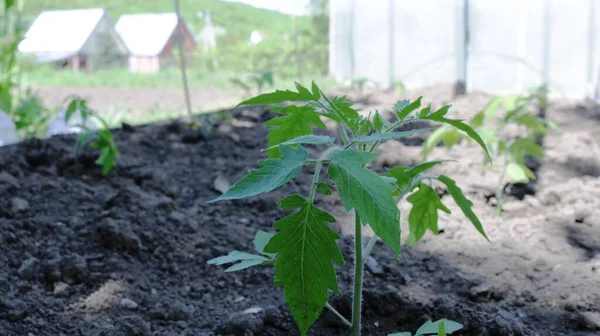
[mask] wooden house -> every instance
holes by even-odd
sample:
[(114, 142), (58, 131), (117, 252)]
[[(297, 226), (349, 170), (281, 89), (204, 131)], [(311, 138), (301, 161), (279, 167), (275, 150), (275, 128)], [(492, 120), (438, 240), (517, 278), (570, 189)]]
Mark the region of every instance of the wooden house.
[(120, 37), (124, 42), (129, 52), (128, 61), (128, 68), (131, 73), (155, 73), (176, 63), (176, 61), (173, 56), (173, 51), (178, 48), (176, 42), (180, 39), (183, 43), (185, 53), (190, 53), (196, 50), (196, 44), (194, 36), (186, 23), (174, 13), (158, 13), (154, 14), (131, 14), (121, 16), (117, 22), (115, 28)]
[(43, 63), (54, 63), (59, 67), (77, 70), (84, 69), (89, 72), (97, 68), (116, 66), (122, 66), (127, 55), (127, 48), (114, 29), (114, 23), (105, 10), (97, 8), (91, 9), (59, 10), (45, 11), (40, 14), (26, 33), (23, 40), (19, 45), (19, 51), (26, 56), (31, 56), (37, 61)]

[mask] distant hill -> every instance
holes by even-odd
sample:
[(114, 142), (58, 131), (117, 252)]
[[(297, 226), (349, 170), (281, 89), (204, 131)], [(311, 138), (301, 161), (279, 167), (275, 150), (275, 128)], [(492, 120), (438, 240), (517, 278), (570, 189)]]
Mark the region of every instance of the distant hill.
[[(195, 34), (202, 28), (204, 21), (196, 16), (197, 11), (211, 11), (213, 23), (226, 29), (226, 35), (220, 38), (221, 42), (232, 43), (248, 41), (251, 31), (256, 30), (278, 34), (292, 33), (292, 17), (278, 12), (261, 9), (238, 3), (225, 2), (218, 0), (180, 0), (182, 13)], [(34, 19), (42, 10), (63, 9), (90, 8), (97, 7), (106, 9), (115, 21), (123, 14), (128, 14), (154, 12), (174, 12), (174, 2), (170, 0), (25, 0), (25, 6), (24, 10), (29, 20)], [(310, 23), (308, 17), (299, 17), (297, 23), (299, 28), (307, 27)]]

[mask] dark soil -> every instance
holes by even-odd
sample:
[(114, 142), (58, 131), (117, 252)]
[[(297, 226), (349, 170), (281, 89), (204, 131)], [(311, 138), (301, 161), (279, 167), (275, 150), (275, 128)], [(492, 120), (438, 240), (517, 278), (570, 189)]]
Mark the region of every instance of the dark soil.
[[(206, 265), (206, 261), (234, 250), (251, 251), (254, 233), (259, 229), (270, 231), (273, 222), (286, 214), (274, 204), (282, 197), (293, 192), (307, 194), (312, 172), (306, 171), (297, 180), (270, 194), (245, 200), (207, 204), (208, 200), (220, 195), (213, 183), (220, 176), (234, 182), (264, 158), (266, 128), (259, 125), (271, 115), (261, 108), (232, 111), (234, 119), (217, 127), (209, 139), (177, 122), (124, 128), (115, 132), (122, 155), (117, 168), (104, 178), (94, 163), (96, 152), (87, 150), (76, 160), (72, 158), (74, 137), (60, 136), (41, 141), (35, 139), (0, 149), (0, 335), (81, 335), (90, 336), (167, 335), (299, 335), (284, 302), (281, 288), (273, 289), (271, 267), (256, 268), (225, 274), (222, 267)], [(445, 232), (403, 252), (403, 262), (396, 261), (391, 250), (378, 243), (366, 268), (363, 329), (365, 335), (386, 335), (394, 331), (415, 330), (428, 319), (449, 318), (463, 323), (466, 329), (456, 335), (482, 336), (487, 335), (595, 335), (600, 325), (598, 242), (598, 218), (592, 215), (590, 201), (571, 212), (556, 212), (574, 197), (550, 188), (556, 184), (541, 184), (539, 196), (506, 202), (507, 211), (500, 220), (467, 172), (453, 171), (472, 198), (493, 242), (486, 242), (454, 211), (453, 217), (443, 217)], [(352, 264), (352, 236), (345, 236), (340, 242), (348, 264), (338, 272), (342, 293), (331, 301), (342, 313), (349, 317)], [(385, 145), (377, 166), (415, 163), (417, 147), (394, 142)], [(330, 313), (324, 311), (310, 335), (349, 335)], [(353, 218), (342, 213), (338, 198), (318, 198), (318, 204), (340, 218), (335, 229), (346, 234)], [(584, 193), (598, 193), (598, 183), (574, 171), (570, 189), (575, 185)], [(559, 244), (548, 237), (559, 237)], [(540, 248), (541, 238), (547, 247)]]

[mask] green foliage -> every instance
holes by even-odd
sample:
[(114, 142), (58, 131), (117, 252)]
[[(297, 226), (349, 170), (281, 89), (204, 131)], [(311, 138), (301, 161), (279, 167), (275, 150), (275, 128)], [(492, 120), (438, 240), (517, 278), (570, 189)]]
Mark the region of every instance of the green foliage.
[[(210, 202), (251, 197), (273, 190), (293, 180), (305, 165), (315, 165), (309, 196), (291, 195), (278, 202), (281, 208), (295, 212), (277, 221), (273, 226), (278, 231), (265, 246), (264, 250), (270, 257), (250, 255), (238, 252), (208, 261), (212, 264), (239, 262), (233, 266), (234, 270), (273, 261), (275, 265), (275, 285), (283, 286), (286, 301), (302, 335), (306, 335), (311, 325), (315, 322), (323, 308), (333, 309), (328, 303), (330, 292), (337, 293), (338, 286), (333, 264), (343, 265), (343, 258), (335, 241), (340, 237), (327, 226), (335, 220), (331, 215), (315, 206), (314, 201), (317, 192), (325, 197), (333, 194), (329, 184), (319, 181), (321, 169), (326, 166), (329, 178), (335, 185), (347, 211), (355, 210), (356, 228), (359, 233), (366, 224), (399, 256), (401, 243), (399, 202), (406, 196), (413, 205), (409, 218), (410, 235), (406, 244), (418, 243), (428, 228), (437, 235), (438, 211), (450, 212), (433, 189), (433, 182), (438, 181), (447, 187), (449, 192), (466, 216), (481, 234), (486, 237), (481, 224), (471, 208), (472, 204), (452, 180), (445, 176), (434, 177), (423, 175), (442, 161), (425, 162), (413, 167), (394, 167), (380, 175), (367, 167), (379, 157), (375, 150), (378, 144), (385, 140), (412, 135), (423, 130), (396, 132), (399, 127), (417, 121), (429, 120), (452, 126), (463, 131), (481, 146), (487, 154), (487, 148), (476, 131), (463, 122), (447, 117), (449, 105), (433, 112), (427, 107), (416, 113), (420, 106), (420, 99), (414, 102), (403, 101), (395, 105), (394, 111), (397, 119), (393, 121), (385, 120), (378, 112), (373, 119), (360, 115), (344, 97), (328, 98), (315, 83), (309, 89), (296, 83), (296, 91), (288, 90), (263, 94), (245, 101), (239, 105), (271, 105), (291, 102), (298, 103), (273, 109), (286, 115), (265, 122), (271, 128), (269, 132), (269, 158), (260, 162), (259, 170), (251, 170), (228, 190)], [(341, 145), (329, 137), (313, 135), (313, 127), (325, 127), (323, 117), (337, 123)], [(303, 145), (329, 144), (319, 157), (311, 158)], [(353, 326), (353, 336), (359, 336), (360, 309), (355, 309), (353, 316), (359, 315), (352, 323), (345, 320), (345, 324)], [(356, 264), (361, 266), (371, 249), (363, 255), (360, 247), (355, 254)], [(357, 276), (357, 294), (362, 289), (362, 279)], [(449, 333), (453, 330), (446, 325), (439, 330)], [(427, 331), (421, 330), (419, 335), (426, 335)], [(423, 184), (428, 179), (431, 185)]]
[(439, 232), (438, 225), (438, 209), (450, 214), (451, 212), (441, 201), (434, 189), (423, 183), (420, 182), (418, 191), (411, 194), (407, 199), (408, 202), (412, 203), (412, 208), (409, 217), (410, 234), (406, 242), (407, 245), (411, 245), (417, 243), (424, 236), (426, 229), (430, 229), (436, 236)]
[[(108, 123), (102, 118), (96, 115), (87, 105), (87, 101), (79, 98), (73, 98), (69, 103), (65, 112), (65, 122), (69, 122), (75, 113), (78, 111), (82, 119), (80, 124), (75, 125), (83, 131), (79, 136), (76, 143), (76, 153), (83, 147), (87, 145), (92, 148), (98, 149), (101, 153), (94, 163), (102, 167), (102, 174), (105, 176), (117, 165), (117, 160), (120, 155)], [(95, 119), (102, 125), (100, 129), (91, 128), (87, 124), (91, 117)]]
[(257, 231), (254, 242), (255, 250), (262, 255), (258, 255), (239, 251), (231, 251), (228, 255), (216, 258), (209, 261), (208, 264), (220, 265), (232, 263), (236, 263), (225, 270), (225, 272), (230, 272), (237, 271), (254, 266), (265, 264), (272, 264), (275, 254), (270, 254), (265, 252), (265, 247), (273, 236), (274, 235), (263, 231)]
[(268, 136), (270, 149), (269, 152), (269, 157), (280, 157), (280, 148), (273, 147), (302, 136), (307, 136), (312, 134), (312, 125), (324, 129), (326, 126), (315, 111), (311, 108), (307, 106), (300, 106), (290, 105), (283, 107), (271, 109), (275, 112), (284, 114), (283, 116), (274, 118), (264, 124), (270, 127)]
[(275, 222), (273, 227), (280, 231), (273, 237), (265, 248), (266, 252), (279, 254), (275, 263), (276, 284), (283, 286), (285, 291), (285, 299), (289, 306), (293, 316), (299, 327), (301, 334), (305, 335), (310, 327), (316, 320), (329, 298), (329, 289), (335, 293), (339, 291), (333, 263), (343, 266), (345, 261), (335, 241), (341, 237), (326, 224), (336, 220), (328, 213), (318, 208), (310, 201), (299, 195), (291, 195), (280, 201), (279, 206), (286, 210), (298, 209), (298, 211)]
[[(535, 174), (525, 165), (527, 156), (544, 160), (545, 154), (544, 149), (536, 143), (536, 138), (544, 135), (550, 130), (558, 130), (557, 124), (548, 119), (540, 117), (535, 114), (535, 108), (547, 107), (546, 90), (543, 86), (522, 95), (499, 96), (494, 98), (486, 105), (484, 109), (471, 118), (469, 122), (470, 128), (477, 131), (489, 149), (489, 155), (484, 159), (484, 163), (500, 162), (500, 176), (497, 188), (496, 197), (498, 201), (498, 209), (500, 214), (503, 189), (505, 180), (512, 183), (526, 183), (536, 178)], [(461, 142), (467, 134), (467, 141), (473, 139), (481, 145), (480, 141), (468, 134), (469, 129), (462, 129), (463, 125), (449, 123), (453, 127), (445, 126), (438, 129), (430, 135), (423, 146), (422, 154), (425, 159), (440, 142), (446, 147), (450, 148)], [(507, 133), (509, 127), (516, 127), (519, 131), (517, 135)]]
[(398, 224), (400, 219), (400, 213), (393, 197), (394, 188), (383, 180), (378, 174), (364, 167), (368, 163), (372, 162), (378, 155), (377, 153), (348, 150), (336, 152), (332, 155), (329, 167), (329, 176), (338, 187), (340, 196), (343, 200), (347, 212), (354, 208), (365, 223), (369, 223), (374, 232), (399, 256), (400, 250), (400, 228)]
[(294, 179), (300, 172), (302, 167), (309, 156), (308, 152), (302, 147), (295, 147), (283, 146), (281, 149), (282, 157), (265, 160), (260, 162), (260, 168), (255, 170), (248, 171), (247, 175), (232, 186), (229, 190), (219, 197), (211, 202), (223, 200), (229, 200), (247, 198), (271, 191)]
[[(463, 325), (459, 323), (445, 319), (440, 319), (440, 320), (433, 322), (429, 320), (420, 327), (417, 331), (414, 336), (430, 336), (435, 335), (440, 336), (444, 336), (448, 334), (451, 334), (463, 328)], [(402, 332), (398, 333), (389, 334), (388, 336), (409, 336), (413, 335), (409, 332)]]
[(40, 99), (36, 96), (23, 83), (23, 68), (24, 64), (18, 53), (18, 46), (24, 35), (25, 29), (20, 6), (16, 6), (15, 1), (5, 1), (4, 12), (4, 21), (0, 22), (0, 109), (8, 114), (16, 125), (20, 137), (39, 136), (45, 134), (50, 113), (43, 105)]
[(267, 85), (272, 88), (274, 86), (273, 73), (269, 71), (266, 71), (255, 74), (247, 74), (249, 75), (235, 77), (230, 79), (231, 83), (238, 87), (242, 88), (245, 92), (246, 96), (250, 97), (254, 94), (252, 90), (254, 86), (256, 89), (256, 94), (261, 94), (264, 86)]

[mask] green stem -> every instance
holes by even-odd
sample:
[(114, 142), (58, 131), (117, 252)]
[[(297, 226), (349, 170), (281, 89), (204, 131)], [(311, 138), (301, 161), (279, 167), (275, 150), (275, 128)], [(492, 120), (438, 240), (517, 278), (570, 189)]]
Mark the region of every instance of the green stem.
[(344, 145), (346, 146), (351, 145), (350, 141), (346, 132), (343, 125), (342, 124), (338, 124), (338, 127), (340, 135)]
[(352, 336), (361, 336), (361, 314), (362, 296), (363, 274), (363, 258), (362, 254), (363, 250), (362, 241), (362, 228), (359, 214), (355, 210), (355, 263), (354, 286), (353, 299), (352, 322)]
[(316, 194), (317, 185), (320, 173), (324, 162), (329, 159), (331, 155), (337, 151), (342, 150), (338, 147), (331, 147), (324, 151), (320, 158), (316, 161), (315, 170), (312, 181), (310, 194), (309, 195), (308, 201), (310, 204), (314, 200), (315, 192)]
[(504, 176), (506, 172), (506, 163), (504, 163), (497, 187), (496, 192), (497, 208), (497, 212), (498, 216), (502, 215), (503, 198), (503, 194), (504, 188), (503, 190), (504, 185), (503, 180), (504, 182)]
[(352, 327), (352, 323), (349, 321), (343, 316), (332, 306), (327, 302), (325, 306), (328, 309), (340, 319), (342, 323), (348, 327)]
[(322, 162), (318, 162), (315, 167), (315, 170), (312, 181), (311, 188), (308, 200), (308, 204), (313, 202), (317, 187), (319, 177), (321, 169), (323, 165)]

